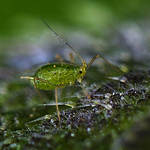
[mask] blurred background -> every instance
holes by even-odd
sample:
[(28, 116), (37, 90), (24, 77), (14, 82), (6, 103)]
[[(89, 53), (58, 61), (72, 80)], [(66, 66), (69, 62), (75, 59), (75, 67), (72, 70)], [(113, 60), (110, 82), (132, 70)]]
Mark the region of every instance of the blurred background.
[[(149, 52), (148, 50), (150, 33), (149, 26), (149, 7), (150, 3), (149, 0), (125, 1), (114, 0), (110, 1), (106, 0), (81, 0), (71, 1), (67, 0), (63, 1), (58, 0), (54, 1), (50, 0), (38, 1), (39, 0), (25, 1), (20, 1), (16, 0), (12, 1), (8, 0), (9, 1), (2, 1), (0, 7), (0, 14), (1, 18), (0, 29), (0, 50), (1, 66), (10, 66), (13, 68), (17, 68), (22, 69), (36, 64), (53, 60), (55, 53), (62, 54), (67, 60), (69, 50), (67, 46), (65, 46), (57, 38), (43, 23), (40, 17), (43, 17), (52, 28), (75, 48), (87, 62), (97, 53), (108, 54), (108, 58), (110, 61), (113, 56), (121, 63), (121, 61), (138, 60), (138, 61), (142, 58), (149, 60), (147, 56)], [(59, 45), (62, 47), (58, 49)]]
[(68, 0), (62, 1), (59, 0), (55, 1), (50, 0), (38, 1), (39, 0), (33, 1), (18, 1), (16, 0), (12, 1), (8, 0), (7, 2), (3, 1), (2, 0), (0, 8), (1, 14), (1, 24), (0, 28), (1, 36), (13, 36), (19, 34), (24, 31), (25, 33), (29, 30), (33, 31), (40, 32), (39, 28), (42, 29), (42, 23), (39, 17), (41, 16), (45, 18), (51, 25), (56, 24), (63, 28), (63, 27), (75, 29), (79, 29), (85, 31), (89, 33), (91, 32), (95, 34), (99, 34), (103, 31), (100, 29), (106, 29), (119, 23), (129, 21), (136, 22), (136, 19), (145, 19), (149, 17), (149, 6), (150, 2), (148, 0), (142, 1), (143, 0), (131, 1), (128, 0), (124, 1), (114, 0), (110, 1), (106, 0), (96, 0), (92, 1), (90, 0), (86, 0), (78, 1), (80, 0), (72, 1), (66, 1)]

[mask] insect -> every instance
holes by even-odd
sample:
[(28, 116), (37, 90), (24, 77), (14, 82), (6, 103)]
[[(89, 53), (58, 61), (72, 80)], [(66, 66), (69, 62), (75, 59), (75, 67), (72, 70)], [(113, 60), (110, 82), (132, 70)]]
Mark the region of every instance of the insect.
[(97, 58), (101, 58), (102, 59), (108, 64), (116, 70), (121, 73), (123, 73), (119, 70), (100, 55), (98, 54), (94, 56), (91, 60), (88, 65), (86, 63), (84, 59), (79, 55), (75, 49), (62, 38), (50, 27), (44, 19), (42, 19), (43, 23), (63, 42), (68, 46), (69, 46), (72, 51), (81, 59), (82, 63), (82, 65), (79, 65), (74, 63), (71, 54), (71, 61), (68, 63), (66, 63), (61, 60), (61, 62), (57, 63), (50, 63), (45, 65), (38, 69), (34, 76), (22, 76), (19, 78), (24, 79), (29, 79), (34, 85), (38, 93), (42, 100), (42, 95), (40, 94), (39, 89), (46, 90), (51, 90), (55, 89), (55, 94), (56, 108), (59, 121), (61, 120), (59, 110), (58, 103), (58, 99), (57, 92), (58, 88), (63, 88), (67, 86), (70, 86), (74, 84), (76, 80), (80, 83), (81, 87), (83, 90), (83, 91), (89, 100), (90, 98), (90, 96), (86, 91), (82, 84), (82, 80), (86, 73), (88, 69), (91, 65)]

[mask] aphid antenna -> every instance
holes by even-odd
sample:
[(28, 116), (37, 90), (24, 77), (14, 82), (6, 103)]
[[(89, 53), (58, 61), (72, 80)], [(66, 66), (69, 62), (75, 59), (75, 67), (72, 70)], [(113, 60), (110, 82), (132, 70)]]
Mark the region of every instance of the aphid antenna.
[(41, 19), (43, 22), (54, 34), (63, 42), (71, 49), (73, 50), (76, 55), (77, 53), (77, 55), (81, 60), (83, 64), (83, 66), (87, 67), (85, 66), (87, 66), (85, 61), (77, 52), (71, 45), (58, 35), (48, 24), (44, 19), (42, 16)]

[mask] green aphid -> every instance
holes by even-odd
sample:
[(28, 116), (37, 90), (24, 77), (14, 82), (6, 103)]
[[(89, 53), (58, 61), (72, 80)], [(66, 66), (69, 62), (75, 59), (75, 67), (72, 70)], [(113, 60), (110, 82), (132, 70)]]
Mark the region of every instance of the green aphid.
[(69, 46), (74, 53), (81, 59), (82, 63), (82, 65), (78, 65), (74, 63), (74, 60), (72, 55), (70, 55), (71, 61), (68, 63), (62, 62), (64, 61), (60, 58), (59, 57), (60, 63), (52, 63), (45, 65), (38, 69), (34, 76), (30, 77), (26, 76), (19, 77), (22, 79), (30, 79), (31, 81), (34, 85), (38, 93), (42, 100), (42, 97), (38, 89), (47, 90), (51, 90), (55, 89), (55, 97), (57, 113), (59, 121), (60, 121), (60, 117), (58, 105), (57, 89), (59, 88), (63, 88), (67, 86), (71, 86), (72, 85), (77, 81), (81, 84), (81, 89), (82, 87), (83, 91), (89, 100), (90, 98), (90, 96), (86, 91), (82, 85), (82, 80), (88, 69), (91, 65), (97, 58), (101, 58), (112, 67), (116, 70), (122, 74), (122, 72), (115, 67), (104, 58), (100, 55), (98, 54), (92, 58), (88, 65), (86, 63), (84, 59), (65, 41), (54, 31), (50, 28), (50, 26), (46, 23), (44, 19), (42, 19), (45, 25), (58, 37)]
[(68, 85), (70, 86), (74, 84), (77, 79), (80, 82), (81, 79), (84, 75), (86, 71), (85, 72), (85, 67), (80, 66), (71, 64), (59, 63), (52, 63), (41, 67), (35, 74), (34, 78), (36, 78), (35, 82), (36, 86), (38, 89), (49, 90), (55, 89), (55, 87), (62, 88)]

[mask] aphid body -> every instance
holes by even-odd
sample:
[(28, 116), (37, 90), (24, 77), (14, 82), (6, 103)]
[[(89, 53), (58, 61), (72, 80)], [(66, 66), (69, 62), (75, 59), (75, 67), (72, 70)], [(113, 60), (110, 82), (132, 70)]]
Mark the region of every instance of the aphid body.
[(55, 97), (57, 113), (59, 121), (60, 121), (60, 117), (58, 105), (57, 89), (59, 88), (63, 88), (69, 85), (70, 86), (74, 84), (76, 80), (80, 83), (81, 83), (81, 89), (82, 87), (84, 94), (88, 97), (86, 98), (90, 98), (90, 96), (86, 91), (82, 85), (82, 80), (88, 69), (91, 65), (97, 58), (101, 58), (102, 59), (112, 67), (116, 70), (122, 74), (122, 72), (115, 67), (99, 54), (95, 55), (91, 60), (88, 65), (87, 65), (85, 61), (75, 50), (54, 31), (50, 28), (50, 26), (46, 23), (44, 19), (42, 19), (45, 25), (58, 37), (68, 46), (69, 46), (72, 51), (81, 59), (82, 63), (82, 65), (78, 65), (74, 63), (73, 57), (74, 56), (70, 55), (71, 61), (70, 63), (66, 63), (61, 60), (63, 59), (60, 59), (60, 63), (52, 63), (45, 65), (38, 69), (34, 76), (28, 77), (30, 76), (23, 76), (19, 78), (24, 79), (29, 79), (34, 85), (38, 93), (42, 100), (42, 97), (38, 89), (46, 90), (50, 90), (55, 89)]
[(35, 80), (35, 84), (34, 82), (34, 78), (32, 81), (36, 86), (38, 89), (49, 90), (55, 89), (56, 87), (59, 88), (63, 88), (68, 85), (70, 86), (74, 84), (77, 79), (78, 82), (82, 82), (81, 81), (86, 72), (86, 66), (82, 66), (71, 64), (66, 64), (62, 62), (63, 63), (54, 63), (48, 64), (44, 66), (43, 66), (36, 72), (34, 76)]

